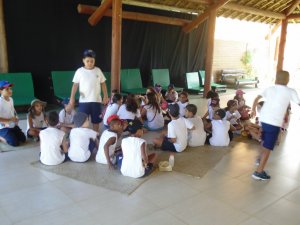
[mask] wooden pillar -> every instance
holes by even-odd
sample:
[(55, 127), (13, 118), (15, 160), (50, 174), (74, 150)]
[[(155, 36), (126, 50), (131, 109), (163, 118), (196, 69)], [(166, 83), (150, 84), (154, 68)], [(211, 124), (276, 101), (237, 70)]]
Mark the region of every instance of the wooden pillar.
[(8, 72), (8, 63), (7, 52), (6, 35), (5, 29), (4, 14), (3, 4), (3, 0), (0, 0), (0, 72)]
[(281, 25), (281, 32), (279, 48), (278, 54), (277, 71), (283, 70), (284, 55), (285, 49), (286, 39), (287, 31), (288, 19), (283, 19)]
[(206, 97), (207, 92), (211, 89), (211, 85), (212, 69), (213, 60), (214, 44), (215, 28), (216, 22), (217, 10), (212, 10), (209, 15), (208, 22), (208, 38), (206, 55), (205, 68), (205, 80), (203, 97)]
[(113, 0), (112, 9), (112, 41), (111, 62), (111, 90), (116, 89), (120, 92), (120, 80), (121, 60), (121, 43), (122, 23), (122, 1), (120, 0)]

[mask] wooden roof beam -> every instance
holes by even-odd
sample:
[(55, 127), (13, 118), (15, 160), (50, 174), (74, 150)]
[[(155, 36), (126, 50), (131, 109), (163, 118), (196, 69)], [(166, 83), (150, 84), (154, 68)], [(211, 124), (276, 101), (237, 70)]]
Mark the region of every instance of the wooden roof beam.
[(287, 19), (291, 20), (294, 19), (300, 19), (300, 14), (292, 14), (288, 16)]
[(189, 2), (196, 3), (200, 4), (209, 5), (213, 4), (213, 0), (186, 0)]
[(122, 3), (128, 5), (142, 7), (155, 9), (168, 11), (172, 11), (186, 13), (199, 13), (199, 10), (191, 9), (184, 9), (179, 7), (169, 6), (164, 5), (160, 4), (144, 2), (132, 0), (123, 0)]
[(229, 9), (246, 13), (257, 15), (261, 16), (274, 18), (279, 19), (281, 20), (286, 18), (285, 14), (281, 13), (273, 12), (265, 10), (258, 9), (253, 7), (240, 5), (241, 4), (231, 3), (228, 3), (222, 7), (228, 9)]
[(201, 14), (195, 19), (188, 24), (183, 27), (183, 31), (187, 33), (191, 31), (197, 27), (200, 24), (207, 19), (211, 12), (211, 11), (216, 10), (228, 3), (231, 0), (220, 0), (219, 2), (212, 5), (205, 10), (204, 13)]
[(290, 7), (285, 10), (286, 14), (286, 16), (288, 16), (292, 14), (297, 7), (298, 5), (299, 7), (300, 1), (300, 0), (294, 0), (291, 5)]
[(271, 31), (269, 35), (268, 33), (265, 38), (265, 40), (269, 40), (271, 37), (278, 29), (281, 25), (281, 21), (277, 23), (273, 26)]
[[(171, 25), (182, 26), (183, 26), (191, 21), (183, 19), (178, 18), (174, 18), (162, 16), (153, 15), (133, 12), (123, 11), (122, 14), (122, 18), (125, 19), (133, 20), (137, 21), (148, 22), (158, 23)], [(78, 4), (78, 5), (77, 9), (79, 13), (84, 14), (93, 14), (97, 9), (97, 7), (88, 5)], [(112, 10), (108, 9), (104, 14), (104, 16), (112, 17)]]
[(112, 7), (112, 0), (107, 0), (103, 2), (102, 3), (89, 18), (88, 21), (92, 26), (95, 26), (102, 18), (103, 17), (106, 10)]

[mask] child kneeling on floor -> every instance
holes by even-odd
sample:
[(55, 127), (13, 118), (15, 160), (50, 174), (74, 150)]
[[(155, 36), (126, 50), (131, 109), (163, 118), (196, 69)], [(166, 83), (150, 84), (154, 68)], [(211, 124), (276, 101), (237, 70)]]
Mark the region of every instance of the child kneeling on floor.
[(102, 134), (99, 142), (99, 146), (98, 151), (96, 155), (96, 162), (103, 164), (107, 164), (109, 168), (110, 169), (114, 169), (115, 165), (114, 166), (115, 162), (113, 162), (116, 154), (117, 154), (116, 149), (117, 142), (121, 135), (123, 131), (123, 121), (115, 114), (114, 114), (109, 117), (108, 117), (106, 122), (109, 126), (109, 129), (106, 129)]
[(117, 157), (117, 165), (121, 172), (124, 176), (128, 176), (133, 178), (137, 178), (144, 177), (148, 175), (153, 171), (153, 167), (157, 157), (158, 156), (154, 153), (147, 155), (147, 147), (146, 140), (142, 139), (143, 133), (143, 125), (140, 120), (136, 119), (128, 123), (127, 129), (131, 134), (130, 136), (123, 139), (121, 145), (123, 154)]
[(72, 129), (70, 133), (70, 147), (68, 153), (69, 158), (73, 161), (76, 162), (83, 162), (87, 161), (90, 157), (93, 151), (97, 146), (97, 137), (98, 133), (95, 131), (89, 128), (90, 124), (89, 123), (88, 115), (82, 112), (77, 112), (74, 116), (74, 127), (76, 127)]
[(40, 156), (40, 160), (43, 164), (48, 165), (57, 165), (62, 163), (67, 159), (68, 143), (65, 137), (65, 132), (56, 128), (57, 125), (59, 121), (59, 115), (55, 111), (51, 112), (50, 112), (47, 118), (48, 123), (49, 127), (39, 132), (40, 142), (40, 149), (41, 151)]

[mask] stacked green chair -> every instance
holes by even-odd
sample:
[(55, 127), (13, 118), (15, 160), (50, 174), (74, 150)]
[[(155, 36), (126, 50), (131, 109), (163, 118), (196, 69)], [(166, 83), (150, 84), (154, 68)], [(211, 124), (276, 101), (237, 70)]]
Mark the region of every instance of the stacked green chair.
[(19, 106), (30, 105), (31, 101), (35, 99), (32, 75), (30, 72), (19, 72), (17, 73), (0, 73), (0, 80), (5, 80), (13, 84), (14, 84), (13, 89), (13, 95), (12, 97), (14, 101), (14, 106)]

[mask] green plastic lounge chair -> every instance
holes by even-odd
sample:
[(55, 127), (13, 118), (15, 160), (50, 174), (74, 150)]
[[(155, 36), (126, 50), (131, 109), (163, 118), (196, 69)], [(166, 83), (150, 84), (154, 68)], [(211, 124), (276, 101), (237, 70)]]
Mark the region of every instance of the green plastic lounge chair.
[(35, 100), (34, 91), (32, 78), (32, 74), (28, 72), (23, 72), (25, 73), (0, 73), (0, 80), (6, 80), (11, 83), (14, 84), (13, 89), (13, 95), (12, 97), (14, 101), (14, 106), (30, 105), (31, 102), (34, 98)]
[(139, 69), (122, 69), (121, 72), (121, 92), (125, 93), (138, 94), (145, 94), (147, 89), (142, 86), (142, 81), (140, 71)]
[(204, 89), (200, 84), (198, 72), (188, 72), (190, 73), (186, 73), (186, 77), (187, 89), (188, 92), (196, 93), (200, 94), (198, 93), (203, 93)]
[[(67, 97), (70, 97), (72, 87), (73, 83), (72, 81), (75, 73), (75, 71), (53, 71), (51, 72), (53, 85), (54, 95), (60, 100)], [(77, 101), (79, 98), (79, 94), (78, 90), (75, 97)]]
[[(159, 84), (161, 85), (163, 90), (167, 90), (168, 86), (170, 83), (169, 69), (152, 69), (152, 81), (153, 87), (155, 84)], [(175, 89), (178, 93), (179, 92), (183, 91), (183, 88), (181, 87), (175, 87)]]
[[(227, 85), (220, 84), (212, 82), (211, 83), (211, 87), (217, 88), (215, 89), (219, 92), (226, 92), (227, 88)], [(205, 71), (203, 70), (199, 70), (199, 77), (201, 84), (201, 86), (204, 86), (205, 78)]]

